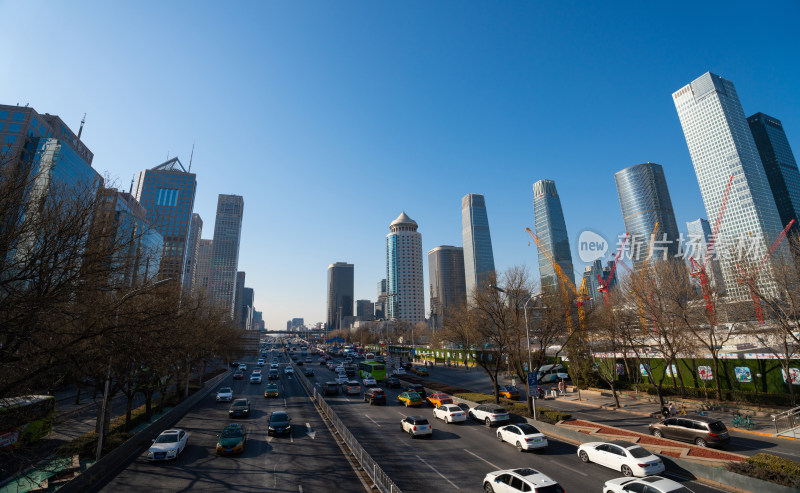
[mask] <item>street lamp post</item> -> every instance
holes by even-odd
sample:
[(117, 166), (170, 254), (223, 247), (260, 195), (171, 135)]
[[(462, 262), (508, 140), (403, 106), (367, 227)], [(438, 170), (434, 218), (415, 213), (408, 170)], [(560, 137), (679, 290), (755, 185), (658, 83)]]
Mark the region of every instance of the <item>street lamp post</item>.
[[(526, 301), (523, 307), (524, 313), (527, 343), (528, 367), (528, 373), (532, 373), (532, 358), (527, 311), (528, 303), (535, 298), (535, 295), (531, 295)], [(532, 393), (527, 381), (526, 382), (526, 387), (528, 410), (533, 415), (533, 419), (537, 421), (537, 416), (535, 402), (536, 397)], [(508, 295), (505, 290), (495, 285), (489, 285), (494, 289)]]
[[(108, 395), (110, 391), (111, 374), (112, 368), (113, 346), (113, 338), (112, 341), (112, 349), (109, 354), (106, 377), (105, 380), (103, 398), (101, 404), (100, 424), (98, 432), (98, 442), (96, 454), (96, 461), (99, 461), (102, 455), (102, 449), (105, 432), (106, 422), (106, 415), (108, 404)], [(110, 291), (116, 302), (114, 329), (118, 329), (119, 325), (119, 313), (122, 303), (129, 297), (148, 288), (153, 288), (157, 286), (175, 280), (172, 278), (161, 280), (149, 286), (144, 286), (138, 289), (126, 293), (122, 298), (118, 298), (114, 291)]]

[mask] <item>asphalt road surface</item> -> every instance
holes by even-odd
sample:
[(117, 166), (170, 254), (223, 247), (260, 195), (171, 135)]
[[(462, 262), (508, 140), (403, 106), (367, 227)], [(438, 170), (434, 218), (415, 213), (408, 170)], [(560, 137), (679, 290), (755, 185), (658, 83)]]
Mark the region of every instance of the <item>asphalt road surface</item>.
[[(401, 390), (384, 388), (389, 403), (385, 406), (372, 406), (363, 401), (362, 395), (340, 395), (324, 397), (360, 443), (404, 492), (459, 491), (482, 491), (482, 483), (486, 473), (496, 470), (523, 467), (533, 467), (557, 481), (568, 491), (600, 491), (604, 482), (609, 479), (621, 477), (620, 473), (595, 464), (584, 464), (578, 459), (576, 446), (553, 439), (549, 440), (549, 446), (544, 451), (520, 453), (510, 444), (499, 442), (496, 437), (496, 429), (469, 421), (461, 424), (446, 424), (440, 420), (434, 420), (431, 407), (409, 408), (399, 405), (396, 399)], [(424, 416), (434, 425), (433, 437), (414, 439), (402, 432), (400, 422), (403, 417), (411, 414)], [(314, 364), (315, 376), (309, 379), (317, 388), (326, 381), (333, 380), (334, 374), (322, 365)], [(686, 485), (696, 493), (721, 491), (697, 482), (687, 480)]]
[[(622, 412), (618, 412), (600, 408), (593, 408), (560, 400), (548, 400), (544, 402), (538, 401), (540, 406), (571, 413), (573, 417), (620, 428), (643, 433), (649, 433), (650, 418)], [(797, 441), (780, 438), (755, 435), (737, 431), (730, 427), (730, 423), (726, 423), (732, 438), (731, 442), (724, 450), (748, 456), (763, 452), (785, 457), (793, 460), (800, 461), (800, 448)], [(480, 368), (472, 369), (468, 372), (462, 369), (434, 367), (429, 370), (431, 374), (428, 379), (462, 387), (479, 392), (492, 393), (493, 391), (489, 377)]]
[[(215, 391), (182, 418), (174, 427), (189, 431), (188, 445), (182, 454), (173, 462), (148, 463), (145, 452), (118, 474), (102, 491), (111, 493), (138, 492), (233, 491), (240, 492), (365, 492), (364, 487), (307, 397), (296, 377), (284, 376), (285, 356), (280, 356), (279, 398), (264, 399), (263, 393), (267, 383), (268, 364), (277, 351), (269, 355), (263, 384), (250, 384), (247, 379), (234, 381), (230, 376), (217, 387), (232, 386), (235, 398), (248, 397), (251, 403), (251, 415), (250, 419), (234, 420), (244, 424), (249, 432), (244, 454), (236, 456), (216, 456), (215, 449), (218, 433), (234, 419), (227, 418), (228, 403), (215, 403)], [(292, 434), (287, 437), (267, 437), (268, 414), (275, 410), (286, 410), (292, 419)], [(256, 366), (256, 357), (248, 362), (248, 375)], [(309, 436), (307, 424), (314, 436)]]

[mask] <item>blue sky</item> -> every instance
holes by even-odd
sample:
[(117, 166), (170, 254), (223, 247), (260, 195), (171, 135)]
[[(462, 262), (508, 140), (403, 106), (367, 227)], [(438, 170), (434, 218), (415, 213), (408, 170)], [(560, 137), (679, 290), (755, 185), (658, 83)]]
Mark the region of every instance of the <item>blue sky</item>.
[(460, 197), (468, 193), (485, 194), (497, 269), (524, 264), (538, 277), (537, 254), (523, 228), (533, 226), (532, 183), (540, 179), (556, 180), (573, 244), (580, 231), (589, 227), (613, 238), (624, 229), (612, 174), (634, 164), (651, 161), (664, 166), (679, 226), (706, 213), (670, 94), (708, 70), (734, 81), (747, 116), (760, 110), (782, 120), (796, 154), (800, 150), (800, 58), (796, 36), (799, 2), (376, 2), (89, 2), (0, 0), (0, 61), (0, 100), (5, 104), (28, 103), (41, 112), (56, 113), (75, 129), (87, 112), (83, 141), (95, 154), (94, 167), (117, 178), (119, 187), (127, 190), (133, 174), (176, 155), (187, 165), (192, 143), (196, 142), (192, 171), (198, 174), (196, 210), (204, 220), (203, 238), (212, 238), (217, 194), (243, 194), (245, 203), (240, 265), (270, 328), (281, 328), (290, 317), (324, 322), (327, 265), (340, 260), (355, 264), (356, 299), (376, 299), (376, 283), (385, 276), (385, 238), (389, 223), (403, 211), (419, 223), (424, 252), (441, 244), (461, 245)]

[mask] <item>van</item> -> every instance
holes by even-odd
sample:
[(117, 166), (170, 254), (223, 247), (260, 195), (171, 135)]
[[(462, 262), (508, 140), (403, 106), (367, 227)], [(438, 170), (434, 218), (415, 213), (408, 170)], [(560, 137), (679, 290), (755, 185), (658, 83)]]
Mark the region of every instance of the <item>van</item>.
[(538, 369), (537, 376), (538, 384), (550, 383), (558, 381), (557, 373), (564, 373), (564, 369), (562, 365), (558, 364), (552, 364), (550, 365), (544, 365)]

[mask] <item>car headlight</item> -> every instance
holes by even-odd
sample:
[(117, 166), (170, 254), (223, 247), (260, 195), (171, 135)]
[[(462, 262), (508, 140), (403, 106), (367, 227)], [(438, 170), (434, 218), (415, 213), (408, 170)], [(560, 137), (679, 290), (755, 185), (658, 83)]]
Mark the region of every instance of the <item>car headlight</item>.
[(177, 449), (172, 449), (167, 451), (168, 454), (173, 454), (177, 452)]

